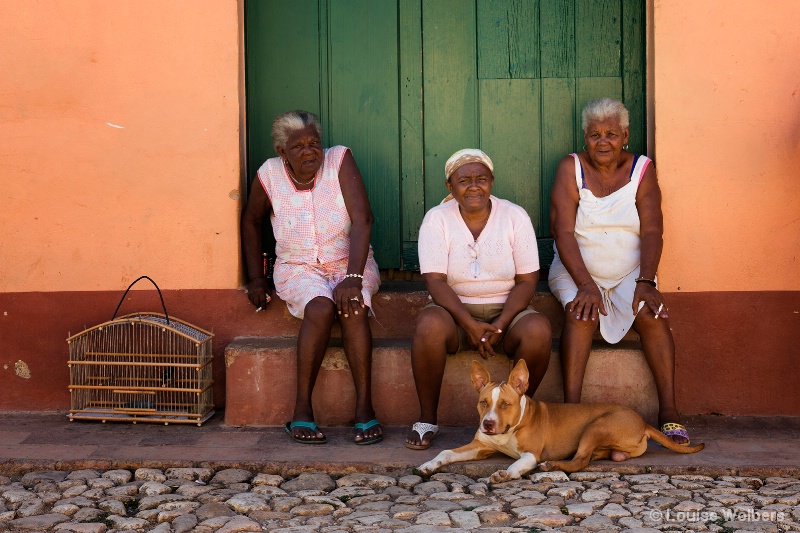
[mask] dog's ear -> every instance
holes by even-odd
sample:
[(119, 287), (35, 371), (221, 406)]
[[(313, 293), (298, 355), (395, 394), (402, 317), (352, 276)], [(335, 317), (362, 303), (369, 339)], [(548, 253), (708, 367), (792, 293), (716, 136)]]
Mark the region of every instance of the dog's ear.
[(508, 382), (512, 387), (520, 396), (525, 395), (528, 388), (529, 380), (529, 374), (526, 363), (523, 359), (519, 359), (509, 376)]
[(471, 364), (471, 380), (474, 387), (479, 392), (484, 386), (490, 382), (490, 376), (488, 371), (478, 360), (473, 360)]

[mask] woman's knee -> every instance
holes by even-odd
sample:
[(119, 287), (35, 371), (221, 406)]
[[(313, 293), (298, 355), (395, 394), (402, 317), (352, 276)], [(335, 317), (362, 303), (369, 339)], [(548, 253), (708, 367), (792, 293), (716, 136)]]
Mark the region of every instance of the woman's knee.
[(656, 318), (654, 313), (647, 308), (643, 308), (637, 315), (632, 325), (632, 329), (643, 338), (666, 341), (671, 338), (672, 334), (669, 325), (668, 319), (664, 318)]
[(552, 339), (552, 328), (550, 322), (544, 315), (531, 313), (524, 316), (517, 322), (509, 332), (508, 338), (529, 344), (537, 344), (550, 346)]
[(414, 331), (414, 339), (434, 340), (444, 340), (455, 331), (455, 323), (448, 311), (440, 307), (427, 307), (422, 309), (416, 320)]
[(319, 296), (312, 299), (305, 307), (303, 321), (308, 320), (321, 323), (332, 322), (335, 317), (336, 310), (334, 302), (326, 297)]
[(544, 315), (536, 313), (538, 314), (531, 314), (522, 318), (528, 320), (527, 330), (532, 334), (539, 337), (545, 338), (549, 340), (552, 336), (552, 327), (548, 318)]
[(356, 335), (357, 336), (366, 334), (371, 336), (371, 330), (369, 324), (369, 308), (366, 307), (361, 309), (358, 314), (351, 314), (347, 317), (339, 316), (339, 323), (341, 327), (343, 336), (346, 337), (352, 335)]
[(426, 307), (420, 311), (415, 324), (415, 333), (419, 332), (428, 334), (440, 332), (455, 323), (448, 311), (440, 307)]

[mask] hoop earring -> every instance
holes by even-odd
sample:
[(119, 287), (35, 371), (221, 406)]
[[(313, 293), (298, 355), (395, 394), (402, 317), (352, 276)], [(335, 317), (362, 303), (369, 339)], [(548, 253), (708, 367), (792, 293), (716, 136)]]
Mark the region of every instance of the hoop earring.
[(587, 149), (586, 145), (584, 143), (583, 147), (583, 151), (586, 151)]
[(623, 149), (627, 151), (629, 146), (628, 144), (627, 144), (623, 146)]

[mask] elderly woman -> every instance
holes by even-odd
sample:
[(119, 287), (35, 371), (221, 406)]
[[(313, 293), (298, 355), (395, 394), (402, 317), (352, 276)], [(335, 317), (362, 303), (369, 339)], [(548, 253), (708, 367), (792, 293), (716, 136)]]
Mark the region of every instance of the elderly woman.
[(292, 421), (286, 424), (286, 430), (298, 443), (323, 444), (327, 439), (314, 422), (311, 395), (329, 340), (333, 323), (337, 318), (340, 322), (344, 349), (356, 387), (355, 444), (371, 444), (382, 440), (383, 430), (375, 417), (371, 401), (371, 374), (372, 340), (368, 319), (372, 296), (379, 287), (379, 272), (369, 243), (373, 217), (362, 178), (350, 150), (342, 145), (323, 150), (321, 142), (321, 128), (316, 115), (303, 111), (290, 111), (277, 117), (272, 126), (273, 143), (279, 157), (269, 159), (261, 166), (253, 183), (242, 221), (242, 239), (249, 280), (247, 291), (251, 304), (263, 309), (269, 301), (261, 254), (261, 222), (269, 214), (276, 242), (276, 260), (273, 277), (278, 296), (285, 301), (291, 314), (302, 320), (297, 343), (297, 393)]
[(551, 331), (549, 321), (530, 307), (539, 275), (538, 249), (531, 220), (523, 208), (491, 195), (494, 180), (492, 160), (477, 148), (457, 151), (445, 164), (446, 185), (455, 201), (448, 201), (428, 211), (421, 226), (418, 245), (421, 271), (432, 301), (421, 310), (416, 323), (411, 350), (412, 368), (420, 406), (420, 421), (414, 424), (406, 439), (406, 447), (413, 449), (427, 449), (438, 433), (437, 410), (447, 354), (453, 354), (462, 349), (476, 349), (483, 358), (494, 355), (497, 350), (516, 361), (524, 358), (531, 372), (528, 395), (536, 390), (547, 369), (551, 348)]
[(659, 422), (662, 431), (680, 444), (689, 444), (688, 434), (680, 422), (674, 395), (674, 345), (668, 321), (668, 308), (663, 294), (659, 292), (656, 275), (663, 247), (663, 222), (660, 191), (654, 166), (649, 158), (626, 151), (629, 134), (629, 113), (621, 102), (605, 98), (589, 102), (581, 114), (585, 145), (584, 151), (564, 157), (558, 167), (551, 195), (551, 225), (555, 241), (555, 258), (550, 270), (549, 281), (552, 292), (565, 307), (565, 322), (560, 345), (565, 402), (580, 403), (583, 379), (594, 333), (599, 325), (603, 338), (610, 343), (618, 343), (631, 327), (640, 335), (644, 354), (655, 379), (659, 402)]

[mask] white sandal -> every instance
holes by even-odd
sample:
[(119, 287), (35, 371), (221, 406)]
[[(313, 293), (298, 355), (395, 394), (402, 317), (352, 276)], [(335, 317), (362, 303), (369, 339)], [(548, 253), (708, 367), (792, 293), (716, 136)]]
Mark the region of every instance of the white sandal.
[(438, 434), (439, 430), (439, 426), (438, 425), (422, 422), (415, 422), (412, 427), (412, 432), (416, 432), (419, 436), (420, 443), (422, 442), (424, 435), (428, 433), (432, 433), (429, 443), (426, 445), (422, 444), (416, 445), (405, 442), (405, 446), (410, 449), (419, 450), (423, 450), (427, 449), (431, 446), (434, 439)]

